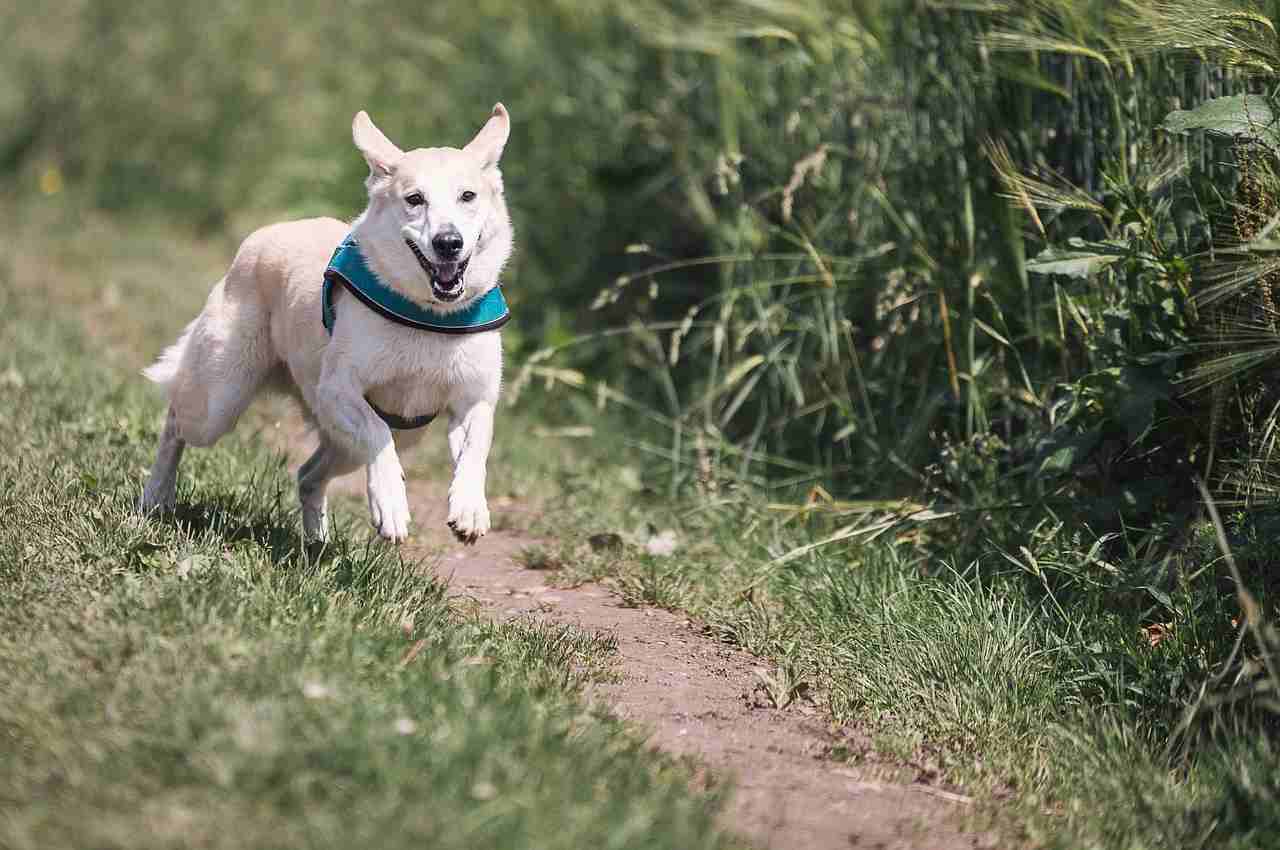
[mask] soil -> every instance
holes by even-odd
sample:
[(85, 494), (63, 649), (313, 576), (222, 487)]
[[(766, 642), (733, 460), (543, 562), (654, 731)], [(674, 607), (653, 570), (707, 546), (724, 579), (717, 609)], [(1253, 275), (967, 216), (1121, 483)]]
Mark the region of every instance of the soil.
[[(496, 530), (471, 547), (457, 543), (445, 525), (444, 485), (411, 477), (408, 485), (414, 530), (405, 555), (419, 555), (449, 581), (453, 597), (495, 617), (531, 617), (610, 635), (617, 641), (617, 682), (593, 686), (590, 696), (649, 734), (651, 745), (678, 756), (690, 756), (733, 783), (734, 792), (725, 813), (725, 827), (759, 847), (775, 850), (844, 850), (851, 848), (950, 850), (997, 847), (992, 834), (964, 832), (961, 821), (972, 800), (923, 781), (901, 781), (912, 769), (876, 758), (866, 735), (855, 729), (829, 727), (816, 709), (800, 703), (778, 710), (763, 693), (759, 671), (769, 669), (769, 663), (707, 636), (701, 626), (684, 616), (661, 609), (630, 607), (602, 584), (584, 584), (569, 588), (550, 586), (551, 573), (522, 567), (515, 556), (537, 540), (514, 531)], [(360, 475), (334, 482), (331, 493), (364, 494)], [(305, 459), (310, 440), (290, 439), (290, 453), (295, 463)], [(866, 756), (854, 763), (829, 757), (834, 752)], [(497, 513), (523, 507), (490, 505)]]

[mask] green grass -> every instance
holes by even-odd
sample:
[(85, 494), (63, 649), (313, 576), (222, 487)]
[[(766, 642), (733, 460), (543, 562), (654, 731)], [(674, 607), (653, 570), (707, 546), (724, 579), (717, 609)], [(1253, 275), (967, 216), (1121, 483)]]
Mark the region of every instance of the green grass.
[[(0, 272), (0, 576), (0, 845), (9, 848), (100, 847), (349, 847), (353, 846), (683, 848), (728, 846), (715, 821), (723, 793), (682, 765), (650, 752), (623, 724), (585, 707), (578, 689), (609, 672), (613, 647), (608, 638), (524, 621), (498, 624), (452, 611), (428, 565), (402, 561), (395, 551), (373, 544), (359, 519), (340, 520), (336, 542), (321, 553), (301, 547), (292, 482), (281, 458), (266, 450), (249, 425), (212, 451), (187, 453), (176, 518), (144, 520), (130, 510), (153, 449), (161, 406), (137, 374), (111, 361), (145, 359), (163, 337), (132, 333), (133, 350), (102, 356), (126, 329), (85, 306), (102, 281), (83, 270), (72, 284), (53, 274), (42, 292), (18, 286), (13, 266)], [(146, 271), (140, 262), (119, 297), (135, 322), (155, 321), (168, 334), (183, 322), (192, 291), (176, 287), (163, 250)], [(138, 252), (160, 230), (141, 227), (137, 234), (120, 233), (105, 253)], [(69, 265), (102, 234), (91, 229), (60, 256)], [(170, 231), (173, 254), (200, 248)], [(82, 319), (96, 323), (95, 334), (81, 333)]]
[[(526, 557), (566, 582), (602, 577), (630, 602), (684, 609), (773, 664), (762, 680), (774, 704), (816, 703), (836, 722), (866, 723), (878, 748), (999, 804), (983, 810), (1014, 834), (1065, 847), (1261, 846), (1275, 829), (1276, 673), (1260, 669), (1275, 657), (1277, 523), (1274, 245), (1250, 244), (1280, 207), (1274, 152), (1256, 144), (1158, 130), (1171, 110), (1242, 92), (1274, 90), (1280, 55), (1275, 1), (1252, 4), (1266, 19), (1238, 15), (1229, 1), (1042, 3), (659, 1), (385, 5), (363, 17), (322, 0), (240, 14), (192, 2), (75, 4), (59, 17), (13, 2), (0, 63), (16, 83), (0, 95), (0, 150), (0, 223), (23, 250), (4, 256), (19, 287), (84, 320), (92, 355), (116, 370), (136, 370), (192, 315), (248, 225), (303, 214), (354, 214), (364, 167), (346, 139), (350, 114), (365, 107), (405, 145), (465, 139), (495, 99), (505, 100), (516, 122), (503, 166), (521, 244), (507, 279), (516, 317), (508, 331), (514, 404), (500, 418), (490, 492), (537, 498), (542, 518), (497, 510), (498, 522), (535, 523), (550, 539)], [(185, 532), (230, 537), (287, 565), (305, 562), (283, 517), (251, 499), (281, 473), (260, 461), (253, 490), (235, 453), (220, 449), (187, 466), (202, 494)], [(1224, 504), (1227, 564), (1195, 482), (1200, 474)], [(109, 415), (77, 439), (145, 442)], [(671, 527), (679, 542), (670, 558), (645, 554), (646, 542)], [(0, 356), (5, 392), (36, 372)], [(339, 42), (352, 60), (338, 73), (314, 57)], [(1242, 584), (1257, 594), (1258, 614), (1246, 631), (1234, 624), (1248, 607)], [(94, 558), (128, 558), (130, 540), (112, 538)], [(424, 98), (423, 67), (450, 67)], [(621, 536), (623, 549), (588, 544), (601, 533)], [(90, 470), (121, 488), (149, 459), (128, 475)], [(1187, 387), (1226, 375), (1215, 391), (1188, 394)], [(1226, 282), (1234, 295), (1210, 305), (1203, 297)], [(53, 416), (24, 402), (11, 416)], [(855, 746), (832, 757), (875, 761)]]
[[(1040, 847), (1265, 847), (1279, 824), (1280, 800), (1266, 678), (1257, 664), (1270, 648), (1243, 634), (1245, 666), (1231, 665), (1241, 605), (1208, 523), (1198, 526), (1177, 561), (1156, 560), (1056, 528), (1024, 528), (1028, 550), (962, 564), (926, 552), (915, 537), (961, 537), (963, 526), (940, 521), (894, 539), (834, 544), (780, 563), (779, 556), (823, 537), (831, 528), (819, 519), (786, 523), (755, 493), (686, 498), (672, 505), (662, 493), (662, 466), (629, 487), (641, 459), (610, 443), (610, 427), (597, 428), (597, 447), (580, 444), (545, 467), (559, 508), (554, 519), (559, 539), (523, 553), (526, 563), (554, 568), (553, 581), (603, 580), (636, 604), (654, 604), (694, 613), (714, 634), (771, 660), (766, 683), (780, 705), (795, 694), (869, 733), (874, 746), (833, 751), (831, 758), (882, 767), (885, 754), (907, 761), (907, 776), (956, 784), (982, 800), (976, 817)], [(1241, 563), (1273, 563), (1280, 553), (1272, 539), (1247, 536), (1255, 520), (1237, 515), (1227, 525)], [(676, 528), (680, 545), (671, 557), (650, 556), (643, 545), (660, 528)], [(1227, 704), (1230, 676), (1259, 684), (1254, 700)], [(617, 532), (627, 541), (623, 548), (592, 549), (588, 535)], [(1169, 636), (1152, 648), (1143, 627), (1172, 622)], [(1260, 610), (1274, 623), (1274, 598), (1263, 595)]]

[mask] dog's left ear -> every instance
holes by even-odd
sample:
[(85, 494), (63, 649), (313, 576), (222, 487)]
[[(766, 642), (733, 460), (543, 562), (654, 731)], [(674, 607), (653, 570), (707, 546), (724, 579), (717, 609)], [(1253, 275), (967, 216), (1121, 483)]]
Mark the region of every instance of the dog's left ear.
[(464, 151), (478, 158), (483, 169), (488, 170), (497, 166), (509, 136), (510, 126), (509, 116), (504, 106), (499, 103), (494, 106), (491, 117), (472, 140), (464, 147)]

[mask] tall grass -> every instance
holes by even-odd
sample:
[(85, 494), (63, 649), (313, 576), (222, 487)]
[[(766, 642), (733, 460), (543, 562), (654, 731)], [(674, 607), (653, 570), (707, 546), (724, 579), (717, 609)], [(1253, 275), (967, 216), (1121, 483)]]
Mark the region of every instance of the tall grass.
[[(718, 474), (785, 485), (818, 480), (842, 497), (919, 495), (931, 486), (945, 486), (954, 502), (992, 491), (926, 473), (946, 439), (984, 445), (1004, 474), (1016, 475), (1008, 493), (1054, 491), (1037, 480), (1068, 436), (1060, 421), (1069, 403), (1063, 385), (1185, 343), (1192, 319), (1180, 314), (1147, 331), (1139, 317), (1184, 287), (1186, 259), (1213, 242), (1211, 222), (1235, 178), (1212, 143), (1151, 132), (1172, 106), (1244, 89), (1247, 79), (1131, 48), (1098, 4), (1018, 4), (982, 10), (904, 3), (823, 9), (814, 28), (813, 8), (751, 3), (701, 15), (688, 9), (674, 38), (671, 7), (653, 3), (630, 19), (644, 37), (670, 51), (668, 82), (678, 108), (659, 98), (649, 110), (675, 147), (669, 166), (706, 241), (706, 256), (671, 255), (659, 224), (630, 248), (633, 267), (592, 302), (612, 330), (560, 342), (529, 359), (523, 378), (582, 380), (557, 368), (627, 347), (634, 370), (590, 369), (598, 397), (640, 406), (669, 433), (653, 451), (668, 461), (671, 489), (690, 485), (709, 463)], [(1027, 261), (1047, 246), (1081, 238), (1127, 258), (1117, 246), (1140, 226), (1123, 280), (1034, 274), (1054, 267)], [(1041, 191), (1054, 194), (1044, 212), (1005, 199), (1001, 170), (1042, 170)], [(1112, 340), (1104, 334), (1116, 311), (1129, 313), (1129, 328)], [(1140, 275), (1134, 263), (1160, 266), (1159, 274)], [(1117, 416), (1136, 422), (1151, 411), (1140, 409)], [(1066, 448), (1078, 461), (1094, 447)]]
[[(0, 97), (0, 177), (29, 204), (35, 189), (134, 214), (154, 209), (217, 233), (278, 215), (356, 211), (363, 166), (346, 139), (350, 114), (364, 107), (406, 145), (462, 142), (496, 99), (510, 106), (517, 126), (504, 165), (522, 246), (507, 287), (515, 308), (513, 399), (602, 432), (623, 420), (622, 438), (648, 461), (628, 469), (626, 493), (639, 504), (648, 492), (719, 546), (674, 564), (615, 565), (623, 588), (640, 600), (696, 608), (753, 649), (829, 665), (834, 711), (919, 712), (918, 733), (992, 746), (998, 726), (1053, 752), (1029, 793), (1105, 800), (1080, 771), (1067, 784), (1043, 784), (1053, 768), (1131, 760), (1162, 781), (1158, 793), (1124, 788), (1136, 810), (1166, 813), (1169, 840), (1225, 835), (1245, 845), (1275, 789), (1251, 776), (1274, 750), (1272, 649), (1277, 423), (1280, 387), (1268, 376), (1275, 352), (1276, 70), (1275, 4), (1179, 0), (969, 2), (732, 0), (713, 6), (682, 1), (390, 4), (356, 10), (321, 0), (259, 9), (190, 3), (68, 4), (58, 17), (0, 0), (10, 27), (0, 38), (0, 71), (18, 83)], [(953, 673), (941, 686), (905, 657), (872, 666), (905, 641)], [(1230, 96), (1246, 113), (1228, 123), (1199, 109)], [(1205, 478), (1225, 516), (1212, 522), (1196, 478)], [(1053, 721), (1069, 731), (1052, 745), (1028, 731)], [(1033, 699), (1005, 701), (1001, 681), (1024, 682)], [(984, 652), (955, 659), (957, 629)], [(1111, 792), (1140, 774), (1113, 770)], [(903, 628), (874, 632), (896, 615)]]
[[(631, 249), (637, 263), (593, 302), (614, 327), (542, 349), (529, 359), (515, 386), (561, 382), (653, 426), (638, 447), (656, 460), (646, 482), (667, 497), (686, 497), (685, 531), (719, 540), (676, 564), (615, 564), (621, 588), (642, 600), (697, 609), (738, 641), (780, 659), (788, 680), (809, 675), (841, 714), (886, 717), (938, 746), (953, 770), (977, 753), (1009, 755), (998, 769), (1034, 800), (1116, 806), (1103, 820), (1073, 819), (1069, 836), (1104, 846), (1147, 841), (1153, 829), (1170, 842), (1250, 846), (1271, 827), (1275, 784), (1255, 777), (1275, 747), (1274, 549), (1265, 542), (1277, 512), (1266, 463), (1274, 454), (1279, 395), (1263, 372), (1274, 367), (1274, 141), (1267, 87), (1274, 85), (1275, 25), (1257, 6), (1078, 3), (878, 5), (871, 15), (829, 8), (817, 34), (802, 11), (749, 4), (756, 28), (725, 25), (732, 15), (685, 13), (679, 39), (660, 11), (644, 12), (636, 26), (665, 48), (682, 102), (671, 136), (701, 118), (708, 128), (674, 163), (710, 244), (704, 257), (669, 256), (667, 244), (646, 240)], [(1237, 496), (1228, 522), (1219, 521), (1198, 476), (1210, 475), (1218, 497)], [(571, 368), (626, 344), (628, 369)], [(1088, 778), (1101, 769), (1116, 779), (1099, 794)], [(1068, 731), (1057, 741), (1040, 731), (1057, 723)], [(1139, 787), (1170, 770), (1173, 781)]]

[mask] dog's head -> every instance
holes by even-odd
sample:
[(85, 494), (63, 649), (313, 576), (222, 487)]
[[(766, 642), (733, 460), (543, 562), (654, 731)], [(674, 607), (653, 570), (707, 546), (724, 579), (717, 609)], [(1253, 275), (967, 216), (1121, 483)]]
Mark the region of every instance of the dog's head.
[(484, 126), (464, 148), (423, 148), (404, 153), (375, 126), (365, 111), (358, 112), (353, 122), (353, 139), (369, 165), (369, 206), (354, 226), (355, 235), (375, 271), (410, 298), (440, 310), (456, 309), (492, 288), (511, 251), (512, 231), (504, 200), (499, 161), (510, 132), (509, 115), (499, 103)]

